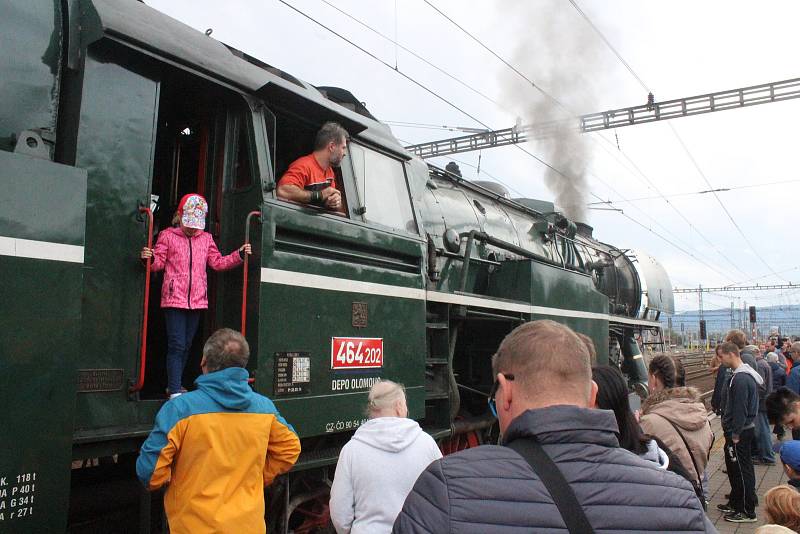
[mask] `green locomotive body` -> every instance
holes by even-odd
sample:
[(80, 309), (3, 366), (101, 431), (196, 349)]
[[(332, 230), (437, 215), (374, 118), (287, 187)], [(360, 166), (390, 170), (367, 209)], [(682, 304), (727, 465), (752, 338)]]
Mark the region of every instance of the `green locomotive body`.
[[(553, 206), (524, 199), (519, 201), (425, 164), (404, 150), (388, 129), (345, 90), (313, 87), (133, 0), (9, 1), (0, 6), (0, 39), (6, 52), (0, 60), (0, 226), (0, 346), (0, 398), (5, 412), (0, 455), (0, 532), (55, 532), (94, 524), (79, 510), (86, 499), (108, 500), (106, 512), (126, 503), (142, 509), (144, 526), (151, 500), (130, 490), (135, 482), (130, 464), (165, 398), (165, 333), (159, 307), (159, 278), (150, 287), (149, 324), (144, 325), (145, 271), (137, 256), (149, 233), (144, 208), (152, 208), (155, 229), (168, 227), (180, 196), (194, 190), (206, 195), (210, 208), (207, 228), (225, 254), (251, 236), (253, 246), (246, 287), (241, 269), (209, 275), (209, 309), (202, 322), (186, 375), (198, 376), (200, 342), (219, 326), (241, 328), (244, 293), (253, 388), (270, 397), (302, 437), (304, 453), (288, 479), (279, 483), (270, 510), (288, 527), (292, 510), (319, 495), (340, 448), (363, 419), (367, 391), (377, 378), (389, 378), (406, 385), (410, 414), (439, 440), (452, 443), (460, 435), (492, 432), (485, 394), (491, 384), (490, 356), (503, 336), (523, 321), (546, 317), (565, 323), (595, 340), (599, 362), (616, 362), (639, 385), (647, 380), (635, 336), (658, 329), (658, 313), (672, 310), (671, 288), (662, 268), (653, 263), (646, 287), (629, 254), (600, 243), (553, 212)], [(326, 121), (340, 122), (351, 134), (349, 153), (338, 172), (347, 206), (346, 217), (276, 199), (276, 181), (292, 160), (309, 152), (315, 131)]]

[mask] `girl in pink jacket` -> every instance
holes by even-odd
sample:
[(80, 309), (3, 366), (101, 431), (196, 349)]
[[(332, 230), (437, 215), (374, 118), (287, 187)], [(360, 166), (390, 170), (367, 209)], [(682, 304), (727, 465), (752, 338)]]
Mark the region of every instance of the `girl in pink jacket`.
[(186, 391), (182, 386), (182, 374), (188, 359), (189, 351), (203, 311), (208, 308), (206, 265), (219, 272), (239, 266), (243, 261), (243, 254), (251, 254), (250, 244), (246, 244), (227, 256), (222, 256), (209, 233), (204, 231), (208, 205), (203, 196), (191, 192), (181, 199), (173, 221), (174, 226), (160, 232), (154, 250), (144, 247), (141, 252), (141, 259), (153, 258), (151, 271), (165, 270), (161, 294), (161, 305), (165, 314), (168, 346), (167, 355), (168, 394), (173, 398)]

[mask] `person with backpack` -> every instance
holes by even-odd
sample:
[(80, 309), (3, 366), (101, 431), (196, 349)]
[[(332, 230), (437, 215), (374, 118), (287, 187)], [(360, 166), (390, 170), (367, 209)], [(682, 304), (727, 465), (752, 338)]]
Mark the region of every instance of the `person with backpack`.
[(498, 416), (502, 445), (488, 445), (467, 449), (433, 462), (418, 478), (394, 525), (393, 533), (401, 534), (458, 532), (464, 534), (511, 532), (565, 532), (587, 534), (595, 532), (716, 532), (688, 481), (618, 446), (616, 419), (612, 411), (593, 409), (598, 389), (592, 381), (590, 359), (586, 346), (570, 328), (547, 319), (522, 324), (505, 337), (492, 359), (492, 373), (495, 380), (489, 395), (489, 409)]
[(639, 421), (643, 432), (662, 441), (679, 460), (689, 474), (691, 483), (703, 493), (704, 474), (710, 451), (714, 441), (714, 435), (707, 418), (707, 411), (700, 397), (700, 392), (692, 387), (675, 387), (676, 372), (673, 361), (669, 356), (659, 355), (650, 360), (648, 382), (652, 390), (651, 395), (643, 402)]

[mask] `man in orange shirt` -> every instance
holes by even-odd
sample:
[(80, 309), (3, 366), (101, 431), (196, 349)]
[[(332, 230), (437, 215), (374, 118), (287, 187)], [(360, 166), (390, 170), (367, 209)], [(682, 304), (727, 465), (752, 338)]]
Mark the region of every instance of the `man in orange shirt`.
[(345, 154), (348, 136), (347, 131), (338, 124), (333, 122), (326, 122), (316, 134), (313, 152), (294, 161), (279, 181), (277, 189), (277, 198), (322, 207), (344, 214), (341, 191), (336, 188), (334, 167), (339, 167)]

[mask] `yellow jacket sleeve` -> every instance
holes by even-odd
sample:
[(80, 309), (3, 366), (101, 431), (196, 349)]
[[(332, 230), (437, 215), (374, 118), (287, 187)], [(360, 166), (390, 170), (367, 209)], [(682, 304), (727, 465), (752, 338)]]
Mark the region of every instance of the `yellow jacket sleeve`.
[(299, 456), (301, 448), (299, 439), (297, 435), (292, 429), (282, 422), (277, 416), (270, 429), (269, 441), (266, 459), (264, 466), (264, 481), (265, 485), (271, 484), (275, 477), (288, 471), (294, 464)]

